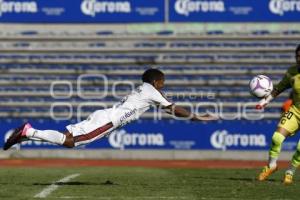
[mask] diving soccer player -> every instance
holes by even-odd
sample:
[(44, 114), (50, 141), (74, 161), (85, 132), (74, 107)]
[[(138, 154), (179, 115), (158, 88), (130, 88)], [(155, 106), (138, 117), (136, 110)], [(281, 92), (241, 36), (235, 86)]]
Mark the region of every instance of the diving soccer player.
[(28, 123), (27, 123), (16, 129), (6, 142), (3, 148), (5, 151), (15, 144), (20, 143), (25, 140), (40, 140), (60, 145), (71, 148), (77, 146), (87, 144), (101, 138), (116, 129), (123, 126), (128, 123), (139, 118), (142, 114), (150, 108), (150, 105), (160, 106), (168, 113), (178, 117), (185, 117), (195, 121), (202, 121), (217, 120), (218, 117), (210, 115), (205, 115), (201, 116), (191, 113), (187, 110), (168, 101), (164, 96), (161, 90), (163, 90), (165, 78), (164, 73), (157, 69), (152, 69), (152, 68), (145, 71), (142, 76), (143, 84), (138, 87), (130, 94), (122, 99), (119, 103), (115, 104), (112, 108), (100, 110), (97, 110), (90, 115), (87, 119), (76, 124), (71, 124), (66, 127), (67, 130), (64, 134), (55, 130), (38, 130), (34, 128)]

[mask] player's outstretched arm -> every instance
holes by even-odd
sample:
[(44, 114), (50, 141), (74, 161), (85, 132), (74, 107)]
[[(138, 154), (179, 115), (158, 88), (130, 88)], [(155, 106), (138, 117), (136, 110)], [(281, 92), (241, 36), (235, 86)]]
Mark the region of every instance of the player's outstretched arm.
[(276, 89), (274, 89), (271, 93), (271, 94), (261, 99), (256, 106), (256, 109), (262, 109), (268, 105), (272, 100), (280, 94), (280, 92)]
[(166, 112), (177, 117), (180, 117), (188, 119), (194, 121), (207, 121), (218, 120), (219, 118), (218, 116), (206, 114), (204, 115), (197, 115), (180, 106), (174, 105), (174, 104), (167, 107), (163, 108)]
[(256, 109), (262, 109), (268, 105), (271, 101), (284, 91), (289, 88), (291, 88), (290, 80), (291, 78), (291, 74), (294, 74), (295, 68), (296, 67), (293, 67), (289, 68), (285, 75), (275, 88), (273, 90), (270, 95), (267, 96), (260, 100), (256, 106)]

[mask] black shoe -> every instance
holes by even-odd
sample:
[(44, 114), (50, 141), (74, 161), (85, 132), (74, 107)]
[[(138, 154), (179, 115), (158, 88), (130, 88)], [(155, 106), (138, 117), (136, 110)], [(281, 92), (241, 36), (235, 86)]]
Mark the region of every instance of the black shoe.
[(22, 132), (24, 128), (27, 123), (24, 124), (16, 129), (14, 131), (9, 138), (8, 138), (3, 147), (3, 150), (7, 150), (12, 146), (20, 142), (21, 142), (22, 138)]

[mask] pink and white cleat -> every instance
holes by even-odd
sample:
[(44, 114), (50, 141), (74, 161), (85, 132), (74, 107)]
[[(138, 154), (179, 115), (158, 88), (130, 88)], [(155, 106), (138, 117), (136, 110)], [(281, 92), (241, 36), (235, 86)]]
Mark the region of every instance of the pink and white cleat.
[(7, 150), (12, 146), (16, 144), (22, 142), (20, 141), (23, 141), (21, 140), (26, 138), (26, 132), (31, 128), (33, 127), (28, 123), (26, 123), (16, 129), (14, 131), (11, 135), (7, 140), (5, 144), (4, 145), (3, 150)]
[(27, 123), (25, 123), (25, 124), (22, 131), (21, 135), (22, 137), (26, 137), (26, 134), (29, 129), (32, 128), (31, 124)]

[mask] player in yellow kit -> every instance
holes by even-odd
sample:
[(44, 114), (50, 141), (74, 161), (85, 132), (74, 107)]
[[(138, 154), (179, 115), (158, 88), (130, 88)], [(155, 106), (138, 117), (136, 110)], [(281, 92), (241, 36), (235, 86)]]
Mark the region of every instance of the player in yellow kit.
[[(259, 174), (258, 179), (260, 181), (266, 180), (269, 176), (277, 170), (277, 160), (281, 150), (281, 146), (284, 141), (287, 137), (292, 136), (300, 129), (300, 45), (298, 45), (295, 52), (296, 54), (296, 64), (290, 67), (283, 78), (279, 83), (274, 89), (270, 95), (260, 100), (256, 108), (261, 109), (265, 107), (270, 101), (281, 93), (288, 88), (292, 88), (293, 103), (288, 111), (284, 112), (279, 122), (276, 130), (272, 137), (272, 143), (269, 152), (269, 161), (268, 165), (264, 167), (261, 173)], [(300, 164), (300, 139), (297, 145), (297, 149), (292, 158), (291, 163), (289, 169), (285, 173), (283, 180), (283, 184), (291, 184), (293, 181), (293, 177), (297, 169)]]

